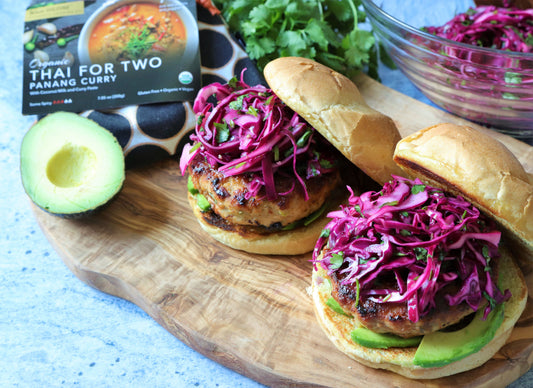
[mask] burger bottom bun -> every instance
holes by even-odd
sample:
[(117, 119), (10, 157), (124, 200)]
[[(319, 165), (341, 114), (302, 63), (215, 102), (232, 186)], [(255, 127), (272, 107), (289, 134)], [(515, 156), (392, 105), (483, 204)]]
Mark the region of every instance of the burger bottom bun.
[(268, 255), (297, 255), (307, 253), (313, 250), (317, 240), (324, 227), (330, 220), (325, 216), (327, 212), (322, 216), (306, 227), (302, 227), (291, 230), (266, 234), (251, 233), (241, 234), (236, 231), (228, 230), (215, 226), (207, 222), (194, 197), (188, 192), (188, 197), (189, 203), (202, 229), (219, 242), (232, 248), (252, 253)]
[(373, 368), (389, 370), (406, 377), (416, 379), (433, 379), (452, 375), (471, 370), (483, 364), (494, 356), (505, 343), (509, 337), (515, 324), (520, 317), (525, 307), (527, 300), (527, 287), (521, 271), (507, 251), (502, 249), (500, 261), (500, 279), (499, 284), (502, 290), (509, 289), (512, 294), (511, 299), (505, 303), (505, 314), (503, 323), (498, 329), (493, 339), (478, 352), (445, 366), (436, 368), (425, 368), (412, 364), (417, 347), (405, 348), (373, 349), (364, 347), (355, 343), (351, 339), (350, 334), (356, 323), (353, 319), (337, 313), (327, 306), (326, 302), (331, 295), (326, 273), (320, 266), (317, 270), (313, 270), (311, 291), (316, 315), (320, 325), (327, 336), (339, 350), (351, 358), (362, 364)]

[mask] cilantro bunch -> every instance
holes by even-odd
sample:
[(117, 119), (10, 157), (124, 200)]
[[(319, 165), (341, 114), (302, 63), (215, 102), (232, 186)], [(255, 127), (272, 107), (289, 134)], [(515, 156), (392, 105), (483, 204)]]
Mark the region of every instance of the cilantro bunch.
[(377, 79), (378, 53), (378, 46), (371, 31), (360, 28), (360, 24), (365, 21), (366, 15), (359, 0), (232, 0), (228, 1), (216, 0), (214, 2), (220, 10), (231, 31), (243, 40), (247, 52), (250, 58), (256, 61), (258, 68), (262, 71), (267, 62), (282, 56), (298, 56), (312, 59), (348, 76), (355, 74), (360, 69)]

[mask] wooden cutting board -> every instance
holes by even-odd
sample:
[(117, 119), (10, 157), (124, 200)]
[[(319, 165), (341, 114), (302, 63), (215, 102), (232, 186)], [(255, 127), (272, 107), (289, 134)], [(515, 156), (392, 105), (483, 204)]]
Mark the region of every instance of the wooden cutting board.
[[(128, 300), (138, 305), (172, 334), (194, 349), (221, 364), (264, 384), (272, 386), (383, 387), (408, 387), (505, 386), (527, 371), (533, 361), (533, 302), (530, 296), (527, 308), (508, 342), (494, 358), (476, 370), (452, 377), (423, 382), (410, 380), (389, 372), (371, 369), (358, 364), (339, 352), (325, 336), (317, 323), (308, 293), (311, 271), (310, 254), (287, 258), (251, 255), (225, 247), (208, 237), (200, 228), (193, 216), (186, 199), (186, 180), (180, 176), (177, 162), (172, 159), (141, 169), (129, 170), (124, 188), (117, 198), (103, 211), (83, 220), (68, 220), (55, 217), (35, 208), (35, 215), (44, 232), (72, 272), (84, 282), (102, 291)], [(403, 136), (430, 125), (445, 121), (460, 122), (464, 121), (398, 93), (362, 75), (356, 81), (368, 104), (389, 115), (396, 121)], [(491, 132), (516, 154), (529, 172), (533, 173), (533, 148), (517, 140)], [(529, 287), (533, 290), (533, 264), (523, 264)]]

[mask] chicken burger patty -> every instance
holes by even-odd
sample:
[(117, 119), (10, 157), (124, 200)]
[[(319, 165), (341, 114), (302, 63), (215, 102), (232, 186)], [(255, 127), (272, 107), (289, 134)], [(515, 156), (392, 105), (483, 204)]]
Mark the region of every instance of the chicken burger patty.
[[(415, 322), (411, 321), (408, 316), (408, 308), (407, 303), (377, 303), (370, 298), (363, 296), (357, 302), (357, 291), (354, 284), (346, 285), (342, 284), (343, 275), (336, 272), (331, 276), (332, 292), (332, 297), (337, 301), (344, 311), (352, 315), (365, 327), (376, 333), (390, 333), (406, 338), (419, 336), (434, 332), (459, 323), (475, 311), (467, 303), (451, 306), (446, 302), (444, 295), (457, 293), (460, 288), (460, 284), (451, 284), (442, 289), (435, 297), (435, 308)], [(496, 267), (494, 263), (492, 269), (494, 274)]]
[(201, 158), (197, 158), (191, 164), (188, 169), (194, 188), (208, 200), (211, 206), (211, 211), (204, 215), (204, 219), (211, 224), (228, 229), (232, 225), (236, 227), (252, 227), (256, 233), (260, 232), (265, 233), (281, 230), (321, 209), (324, 204), (340, 186), (341, 180), (339, 171), (337, 170), (305, 180), (308, 199), (306, 201), (304, 192), (300, 185), (294, 185), (293, 177), (284, 177), (281, 173), (277, 176), (276, 185), (277, 191), (289, 193), (271, 200), (267, 199), (264, 193), (254, 196), (247, 195), (253, 175), (249, 174), (226, 176)]
[(425, 185), (420, 180), (395, 177), (379, 191), (349, 196), (349, 205), (328, 214), (331, 219), (317, 242), (313, 256), (315, 264), (325, 269), (331, 281), (332, 296), (343, 310), (363, 326), (376, 333), (390, 333), (406, 338), (428, 334), (458, 323), (475, 311), (482, 310), (485, 316), (497, 305), (509, 299), (509, 291), (502, 292), (498, 287), (500, 233), (494, 222), (461, 197), (448, 195), (439, 189)]

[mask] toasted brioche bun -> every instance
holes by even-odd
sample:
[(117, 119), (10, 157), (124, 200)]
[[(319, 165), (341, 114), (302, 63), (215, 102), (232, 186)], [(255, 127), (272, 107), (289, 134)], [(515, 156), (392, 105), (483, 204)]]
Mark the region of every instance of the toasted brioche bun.
[(515, 263), (508, 251), (502, 249), (500, 261), (499, 284), (502, 289), (509, 289), (513, 296), (505, 303), (504, 314), (504, 321), (497, 330), (493, 339), (479, 351), (453, 363), (441, 367), (425, 368), (412, 364), (417, 347), (380, 349), (369, 348), (356, 344), (351, 340), (350, 333), (357, 323), (354, 319), (337, 313), (325, 304), (331, 295), (326, 272), (320, 267), (313, 271), (311, 291), (315, 312), (319, 323), (326, 335), (340, 351), (362, 364), (374, 368), (389, 370), (406, 377), (418, 379), (432, 379), (452, 375), (473, 369), (480, 366), (493, 357), (505, 343), (510, 335), (515, 324), (520, 317), (526, 305), (528, 295), (526, 283), (521, 271)]
[(501, 143), (487, 134), (467, 126), (445, 123), (426, 128), (404, 138), (397, 144), (394, 155), (395, 162), (411, 175), (417, 177), (435, 187), (439, 187), (456, 195), (461, 195), (498, 222), (512, 239), (528, 250), (533, 258), (533, 187), (525, 170), (514, 154)]
[(236, 231), (224, 229), (213, 225), (207, 222), (208, 219), (198, 206), (194, 197), (188, 192), (188, 197), (189, 203), (202, 229), (210, 235), (216, 240), (232, 248), (252, 253), (268, 255), (297, 255), (306, 253), (312, 251), (319, 236), (325, 226), (329, 220), (326, 216), (326, 212), (320, 217), (308, 226), (298, 228), (291, 230), (272, 233), (269, 234), (247, 233), (243, 235)]
[(391, 175), (406, 175), (393, 161), (394, 148), (401, 137), (395, 124), (391, 118), (369, 107), (364, 100), (357, 87), (351, 80), (327, 67), (309, 59), (294, 57), (282, 57), (269, 62), (264, 69), (264, 74), (269, 86), (278, 97), (316, 129), (349, 160), (379, 184), (383, 184), (391, 179)]

